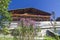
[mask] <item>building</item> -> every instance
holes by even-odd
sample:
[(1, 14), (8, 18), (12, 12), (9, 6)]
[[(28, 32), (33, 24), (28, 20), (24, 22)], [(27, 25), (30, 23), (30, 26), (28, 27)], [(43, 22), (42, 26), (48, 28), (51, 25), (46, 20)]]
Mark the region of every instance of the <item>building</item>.
[[(47, 34), (47, 30), (52, 31), (54, 32), (54, 27), (53, 26), (54, 25), (54, 21), (40, 21), (40, 22), (35, 22), (35, 25), (36, 27), (40, 27), (41, 29), (42, 36), (46, 35)], [(56, 28), (56, 31), (55, 34), (60, 34), (60, 21), (56, 21), (55, 28)], [(51, 23), (52, 23), (52, 24)], [(53, 24), (53, 25), (52, 25)], [(38, 35), (39, 35), (39, 34)]]
[[(47, 12), (44, 12), (44, 11), (33, 8), (23, 8), (25, 9), (20, 9), (12, 10), (8, 11), (12, 13), (12, 18), (13, 20), (11, 24), (11, 27), (14, 26), (16, 27), (17, 26), (20, 25), (21, 19), (25, 20), (25, 23), (28, 18), (30, 22), (31, 21), (35, 21), (33, 22), (42, 21), (49, 21), (51, 16), (51, 14)], [(17, 24), (18, 24), (19, 25), (17, 25)]]
[(22, 18), (30, 18), (35, 21), (46, 21), (50, 20), (50, 18), (51, 14), (47, 12), (42, 11), (34, 8), (24, 8), (26, 9), (21, 9), (11, 10), (9, 11), (13, 13), (12, 14), (13, 21), (18, 21)]
[(59, 16), (56, 20), (56, 21), (60, 21), (60, 17)]
[[(45, 12), (41, 10), (39, 10), (34, 8), (24, 8), (24, 9), (16, 9), (16, 10), (11, 10), (9, 11), (10, 12), (12, 13), (12, 19), (14, 20), (11, 22), (10, 27), (12, 29), (18, 27), (20, 24), (21, 23), (21, 20), (24, 20), (25, 24), (27, 23), (29, 25), (29, 23), (30, 23), (34, 25), (34, 27), (40, 27), (41, 29), (42, 36), (46, 35), (47, 30), (53, 30), (53, 25), (51, 24), (50, 17), (51, 17), (51, 14), (47, 12)], [(57, 21), (56, 23), (56, 29), (59, 29), (60, 28), (60, 25), (59, 24), (60, 24), (60, 22)], [(52, 22), (54, 24), (53, 20)], [(32, 21), (34, 21), (32, 22)], [(32, 22), (32, 23), (31, 22)], [(34, 23), (33, 22), (34, 22)], [(39, 35), (39, 34), (38, 35)]]

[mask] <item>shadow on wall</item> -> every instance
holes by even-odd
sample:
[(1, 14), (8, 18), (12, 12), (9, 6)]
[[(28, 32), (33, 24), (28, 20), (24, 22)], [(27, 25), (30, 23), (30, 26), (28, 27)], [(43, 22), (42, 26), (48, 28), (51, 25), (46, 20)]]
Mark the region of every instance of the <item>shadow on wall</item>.
[(55, 34), (51, 32), (48, 30), (46, 32), (47, 37), (48, 36), (55, 37)]

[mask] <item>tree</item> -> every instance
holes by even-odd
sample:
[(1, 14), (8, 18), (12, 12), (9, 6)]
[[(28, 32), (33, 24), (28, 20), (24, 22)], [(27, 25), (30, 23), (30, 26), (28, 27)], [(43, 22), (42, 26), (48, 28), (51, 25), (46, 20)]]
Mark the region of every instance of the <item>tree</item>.
[[(12, 36), (14, 36), (14, 39), (18, 40), (16, 39), (21, 40), (34, 40), (34, 35), (35, 37), (34, 32), (35, 32), (34, 29), (33, 25), (31, 23), (28, 27), (27, 24), (25, 27), (24, 22), (24, 20), (22, 19), (20, 23), (22, 24), (11, 32)], [(30, 21), (30, 20), (29, 19), (29, 21)], [(25, 23), (26, 25), (26, 22)]]
[[(9, 33), (7, 28), (5, 28), (9, 25), (6, 25), (6, 22), (10, 22), (11, 18), (11, 13), (8, 12), (8, 7), (10, 0), (0, 0), (0, 26), (2, 29), (2, 33), (4, 34)], [(5, 40), (5, 36), (4, 35), (4, 40)]]
[(7, 26), (3, 24), (7, 21), (9, 22), (11, 19), (11, 13), (8, 12), (8, 7), (10, 0), (0, 0), (0, 26), (2, 27), (4, 27)]

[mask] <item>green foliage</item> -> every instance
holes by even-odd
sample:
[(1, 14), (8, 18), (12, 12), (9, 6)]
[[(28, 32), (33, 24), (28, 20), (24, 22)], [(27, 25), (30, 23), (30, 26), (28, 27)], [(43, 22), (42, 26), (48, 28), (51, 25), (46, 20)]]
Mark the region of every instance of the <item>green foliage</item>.
[[(11, 20), (11, 13), (8, 12), (8, 5), (9, 5), (10, 0), (0, 0), (0, 27), (2, 27), (2, 32), (5, 35), (9, 34), (10, 33), (7, 27), (9, 26), (5, 25), (6, 24), (6, 22), (9, 22), (10, 23), (10, 20)], [(6, 38), (4, 37), (4, 38)], [(5, 40), (5, 39), (4, 40)]]
[[(33, 38), (34, 39), (33, 37), (34, 37), (34, 28), (31, 26), (30, 27), (24, 26), (23, 27), (18, 27), (19, 28), (13, 29), (13, 30), (11, 34), (12, 34), (12, 36), (14, 36), (14, 39), (19, 39), (20, 40), (21, 39), (21, 40), (24, 40), (25, 39), (25, 37), (28, 38), (28, 39), (25, 40), (28, 40), (29, 38)], [(19, 36), (17, 37), (17, 36)], [(19, 37), (19, 38), (18, 38)], [(22, 38), (21, 38), (22, 37)], [(32, 40), (32, 39), (31, 40)]]
[(41, 32), (41, 28), (39, 27), (37, 28), (36, 29), (37, 32)]
[(2, 33), (5, 35), (10, 34), (10, 32), (7, 27), (6, 27), (2, 29)]
[(0, 37), (0, 40), (13, 40), (13, 38), (12, 38), (4, 37), (6, 38)]
[(59, 36), (52, 37), (50, 36), (45, 36), (45, 40), (60, 40)]
[(60, 37), (56, 35), (55, 34), (55, 39), (58, 40), (60, 40)]
[(19, 30), (17, 29), (13, 29), (11, 33), (11, 35), (16, 36), (20, 35), (19, 34)]
[(54, 38), (49, 36), (45, 36), (45, 40), (57, 40)]
[(11, 13), (8, 12), (8, 7), (10, 0), (0, 0), (0, 17), (1, 15), (0, 22), (0, 26), (2, 26), (3, 28), (4, 24), (3, 26), (4, 23), (3, 22), (12, 20), (11, 19)]

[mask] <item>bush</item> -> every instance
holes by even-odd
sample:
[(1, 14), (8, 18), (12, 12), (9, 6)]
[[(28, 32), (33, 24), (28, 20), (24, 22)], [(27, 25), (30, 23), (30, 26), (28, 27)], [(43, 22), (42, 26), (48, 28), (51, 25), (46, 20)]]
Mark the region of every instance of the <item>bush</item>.
[(45, 36), (45, 40), (57, 40), (53, 37), (49, 36)]
[(19, 30), (17, 29), (13, 29), (11, 33), (12, 36), (18, 36), (19, 34)]

